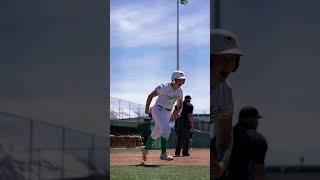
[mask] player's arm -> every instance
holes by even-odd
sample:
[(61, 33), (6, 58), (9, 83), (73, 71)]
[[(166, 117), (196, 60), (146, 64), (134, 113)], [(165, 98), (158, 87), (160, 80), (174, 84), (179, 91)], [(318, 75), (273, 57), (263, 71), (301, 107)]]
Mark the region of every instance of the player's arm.
[(150, 104), (153, 98), (154, 97), (158, 96), (158, 94), (156, 90), (152, 91), (148, 96), (146, 101), (145, 112), (146, 114), (150, 114)]
[(214, 176), (220, 177), (223, 174), (227, 167), (226, 167), (229, 161), (231, 155), (233, 143), (233, 139), (232, 120), (232, 116), (230, 117), (225, 119), (221, 118), (218, 118), (215, 123), (215, 130), (216, 142), (215, 140), (216, 145), (215, 146), (216, 148), (213, 155), (215, 160), (215, 164), (218, 166), (214, 166), (213, 172)]
[(216, 140), (217, 154), (218, 160), (224, 162), (226, 165), (228, 162), (230, 157), (233, 144), (233, 136), (232, 121), (232, 117), (225, 119), (217, 119), (215, 126), (216, 136), (217, 139)]
[(254, 147), (252, 148), (251, 148), (253, 152), (252, 153), (256, 162), (256, 179), (259, 180), (265, 180), (267, 179), (266, 175), (265, 164), (265, 158), (268, 147), (266, 140), (263, 138), (262, 138), (257, 142), (253, 143)]
[(232, 122), (232, 118), (227, 118), (229, 119), (224, 119), (218, 120), (217, 125), (217, 127), (219, 130), (217, 134), (217, 150), (218, 154), (221, 158), (221, 162), (222, 161), (226, 163), (228, 162), (230, 157), (233, 144), (233, 133)]
[(189, 118), (191, 127), (193, 130), (194, 126), (194, 118), (193, 113), (188, 113)]
[(256, 180), (264, 180), (268, 179), (266, 178), (266, 174), (265, 165), (263, 163), (259, 163), (259, 165), (257, 162), (256, 167)]
[(176, 105), (173, 112), (173, 119), (175, 123), (176, 121), (177, 120), (179, 116), (178, 115), (178, 109)]
[(188, 112), (188, 116), (192, 130), (194, 127), (194, 120), (193, 111), (193, 107), (190, 107), (190, 111)]
[(183, 102), (182, 98), (180, 98), (177, 100), (177, 104), (178, 114), (180, 117), (182, 110)]

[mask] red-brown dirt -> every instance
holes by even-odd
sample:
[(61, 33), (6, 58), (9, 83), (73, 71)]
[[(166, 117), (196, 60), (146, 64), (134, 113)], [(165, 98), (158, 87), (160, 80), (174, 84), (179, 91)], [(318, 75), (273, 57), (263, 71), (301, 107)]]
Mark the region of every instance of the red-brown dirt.
[[(194, 149), (190, 152), (191, 156), (184, 157), (182, 156), (178, 157), (174, 157), (174, 161), (166, 161), (160, 160), (160, 150), (150, 150), (148, 154), (147, 161), (143, 164), (164, 165), (174, 165), (191, 166), (189, 165), (209, 166), (210, 158), (210, 153), (209, 149)], [(116, 150), (111, 150), (110, 156), (111, 162), (110, 166), (129, 165), (137, 165), (141, 164), (142, 160), (141, 153), (140, 149), (137, 149), (133, 150), (131, 149), (127, 151), (125, 150), (118, 151)], [(173, 156), (174, 154), (174, 149), (168, 149), (168, 153)]]

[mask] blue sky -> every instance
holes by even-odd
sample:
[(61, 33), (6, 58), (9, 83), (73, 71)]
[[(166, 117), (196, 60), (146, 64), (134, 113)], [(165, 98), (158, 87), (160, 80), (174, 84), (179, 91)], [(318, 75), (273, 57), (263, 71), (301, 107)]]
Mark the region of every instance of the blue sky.
[[(141, 0), (137, 1), (121, 0), (112, 0), (110, 6), (110, 93), (111, 97), (119, 98), (137, 103), (144, 104), (148, 95), (158, 84), (170, 81), (172, 71), (176, 70), (176, 0)], [(209, 47), (210, 9), (208, 0), (190, 0), (187, 5), (180, 5), (180, 70), (184, 71), (187, 79), (186, 84), (182, 87), (184, 91), (184, 95), (188, 94), (192, 96), (192, 102), (194, 105), (196, 113), (209, 112)]]

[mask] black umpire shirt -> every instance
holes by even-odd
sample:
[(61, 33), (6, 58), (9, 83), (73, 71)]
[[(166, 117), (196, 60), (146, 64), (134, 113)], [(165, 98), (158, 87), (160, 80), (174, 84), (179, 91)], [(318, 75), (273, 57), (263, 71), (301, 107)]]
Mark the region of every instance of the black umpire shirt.
[[(267, 142), (263, 135), (258, 132), (254, 129), (250, 129), (244, 124), (239, 123), (234, 126), (233, 131), (233, 145), (232, 152), (228, 166), (228, 174), (218, 179), (221, 180), (255, 180), (255, 172), (256, 174), (255, 165), (258, 164), (264, 164), (265, 158), (266, 153), (268, 148)], [(211, 145), (215, 146), (215, 140), (214, 138)]]
[(193, 109), (194, 109), (193, 105), (190, 103), (188, 103), (184, 101), (183, 103), (183, 107), (181, 115), (183, 120), (184, 128), (191, 128), (190, 120), (189, 119), (189, 115), (187, 114), (192, 113), (193, 113)]

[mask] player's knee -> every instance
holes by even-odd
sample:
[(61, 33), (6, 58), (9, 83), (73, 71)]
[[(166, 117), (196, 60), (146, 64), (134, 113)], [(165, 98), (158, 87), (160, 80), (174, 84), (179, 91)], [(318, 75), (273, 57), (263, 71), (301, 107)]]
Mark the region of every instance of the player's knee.
[(161, 135), (161, 133), (159, 132), (154, 132), (151, 134), (151, 138), (154, 140), (158, 139)]
[(170, 129), (167, 131), (163, 132), (163, 137), (167, 139), (169, 138), (171, 132)]

